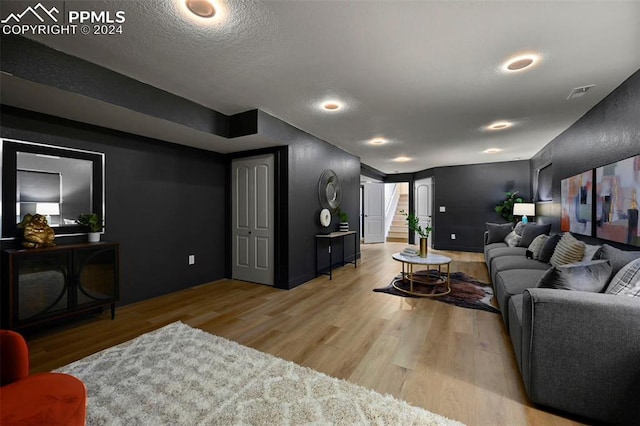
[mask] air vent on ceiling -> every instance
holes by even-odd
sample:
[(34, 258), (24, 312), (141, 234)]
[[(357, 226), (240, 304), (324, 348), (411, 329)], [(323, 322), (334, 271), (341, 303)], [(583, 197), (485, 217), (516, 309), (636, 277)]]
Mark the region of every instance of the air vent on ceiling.
[(590, 84), (592, 85), (588, 85), (575, 88), (572, 90), (567, 98), (567, 100), (578, 98), (585, 95), (591, 88), (595, 86), (594, 84)]

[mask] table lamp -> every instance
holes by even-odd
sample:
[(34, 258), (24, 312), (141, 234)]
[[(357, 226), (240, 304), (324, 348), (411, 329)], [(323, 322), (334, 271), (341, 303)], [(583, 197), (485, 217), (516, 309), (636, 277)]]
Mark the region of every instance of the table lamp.
[(36, 203), (36, 213), (42, 215), (46, 217), (48, 223), (51, 224), (51, 215), (60, 215), (60, 207), (59, 203), (53, 203), (48, 202), (44, 203)]
[(521, 221), (524, 223), (528, 223), (527, 215), (535, 216), (535, 203), (514, 203), (513, 215), (521, 215), (522, 217)]

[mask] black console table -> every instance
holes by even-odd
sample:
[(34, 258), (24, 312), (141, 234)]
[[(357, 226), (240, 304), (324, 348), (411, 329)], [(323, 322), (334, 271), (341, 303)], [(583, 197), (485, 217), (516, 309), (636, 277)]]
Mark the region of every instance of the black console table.
[[(342, 263), (343, 267), (347, 263), (353, 263), (357, 269), (357, 255), (356, 251), (357, 233), (356, 231), (339, 231), (326, 234), (320, 234), (316, 235), (316, 276), (321, 275), (328, 275), (332, 280), (333, 255), (333, 244), (332, 243), (335, 238), (342, 238), (343, 242), (342, 247)], [(318, 243), (323, 240), (328, 240), (329, 242), (328, 252), (329, 256), (329, 272), (320, 272), (318, 269)], [(345, 245), (344, 241), (346, 236), (353, 235), (354, 239), (354, 260), (349, 262), (345, 262)]]
[(111, 307), (111, 317), (115, 317), (115, 305), (119, 297), (119, 243), (99, 242), (62, 245), (47, 248), (29, 249), (8, 249), (2, 251), (2, 308), (1, 323), (3, 328), (22, 330), (43, 326), (55, 320), (74, 316), (107, 306)]

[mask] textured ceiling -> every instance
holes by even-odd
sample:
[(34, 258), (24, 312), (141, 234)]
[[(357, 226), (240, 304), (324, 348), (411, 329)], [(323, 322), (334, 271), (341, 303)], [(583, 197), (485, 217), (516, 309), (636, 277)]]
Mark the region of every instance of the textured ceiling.
[[(636, 1), (325, 1), (228, 1), (213, 21), (194, 20), (183, 11), (183, 0), (90, 2), (93, 6), (127, 11), (122, 36), (39, 36), (30, 38), (229, 115), (257, 108), (361, 157), (362, 162), (386, 173), (419, 171), (431, 167), (529, 158), (640, 68), (640, 2)], [(506, 75), (499, 68), (507, 57), (526, 51), (540, 52), (543, 61), (532, 70)], [(43, 111), (95, 123), (87, 106), (69, 101), (65, 107)], [(332, 97), (346, 103), (342, 110), (331, 113), (318, 110), (318, 102)], [(496, 120), (512, 120), (516, 125), (503, 131), (485, 131), (482, 127)], [(584, 97), (565, 100), (574, 87), (596, 84)], [(141, 119), (137, 131), (133, 111), (129, 131), (145, 135), (153, 126)], [(374, 136), (389, 139), (386, 145), (372, 146), (367, 143)], [(216, 151), (217, 139), (211, 134), (211, 143), (197, 144)], [(498, 154), (482, 154), (489, 147), (503, 149)], [(403, 163), (391, 160), (400, 155), (414, 159)], [(273, 141), (251, 141), (251, 148)], [(180, 137), (166, 137), (167, 141), (180, 142)]]

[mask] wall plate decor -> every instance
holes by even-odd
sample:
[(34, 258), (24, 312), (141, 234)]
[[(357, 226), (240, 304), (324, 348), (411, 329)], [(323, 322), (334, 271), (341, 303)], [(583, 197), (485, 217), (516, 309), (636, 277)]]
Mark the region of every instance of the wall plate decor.
[(561, 205), (562, 209), (561, 218), (561, 230), (564, 232), (571, 232), (577, 234), (593, 236), (592, 223), (593, 195), (593, 170), (590, 170), (561, 180)]
[(596, 169), (596, 236), (600, 238), (632, 245), (640, 246), (640, 235), (638, 227), (638, 197), (640, 193), (640, 154), (626, 159), (600, 167)]
[(322, 172), (319, 182), (319, 188), (318, 188), (321, 207), (329, 209), (335, 213), (340, 206), (341, 200), (341, 187), (337, 176), (333, 170), (327, 169)]
[(321, 210), (320, 215), (320, 222), (323, 227), (327, 227), (330, 225), (331, 221), (331, 214), (329, 210), (325, 208)]

